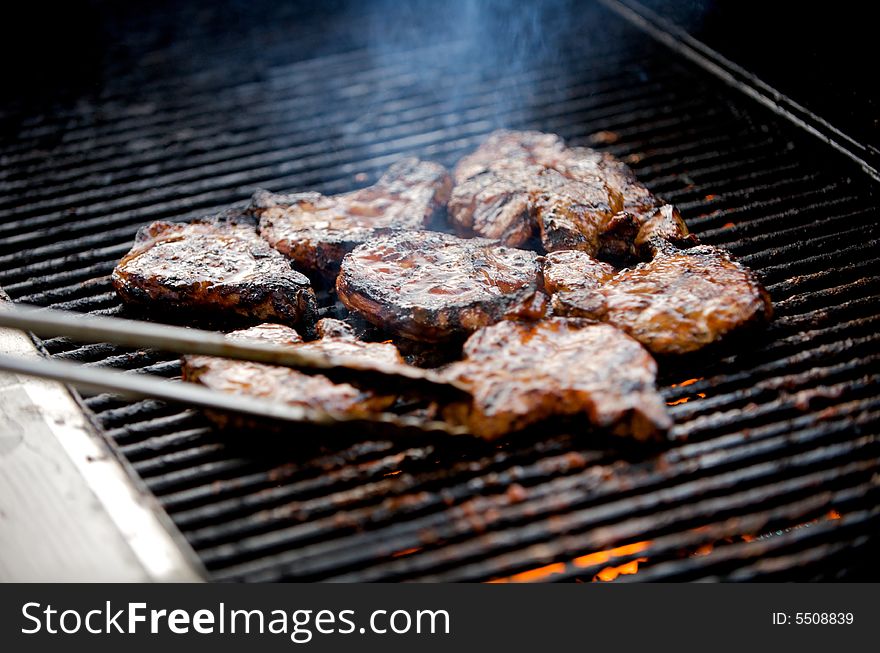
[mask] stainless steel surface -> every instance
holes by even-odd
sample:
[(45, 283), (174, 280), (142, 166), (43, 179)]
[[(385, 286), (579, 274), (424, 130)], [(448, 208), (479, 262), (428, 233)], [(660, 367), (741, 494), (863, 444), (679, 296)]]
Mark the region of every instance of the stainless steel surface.
[[(0, 581), (195, 581), (203, 578), (203, 570), (188, 545), (178, 534), (152, 496), (137, 486), (103, 439), (92, 431), (83, 412), (62, 384), (0, 372)], [(42, 360), (27, 337), (19, 332), (0, 328), (0, 352), (36, 361)]]

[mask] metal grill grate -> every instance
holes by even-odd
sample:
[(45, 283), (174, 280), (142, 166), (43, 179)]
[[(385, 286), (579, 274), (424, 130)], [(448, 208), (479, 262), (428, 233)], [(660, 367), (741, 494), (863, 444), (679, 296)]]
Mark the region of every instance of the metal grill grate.
[[(375, 58), (356, 41), (320, 58), (303, 59), (318, 19), (296, 15), (279, 18), (257, 65), (250, 48), (228, 49), (195, 72), (168, 70), (160, 47), (145, 68), (116, 70), (103, 96), (19, 121), (13, 137), (4, 141), (0, 205), (0, 285), (17, 301), (81, 311), (125, 315), (107, 277), (140, 226), (158, 218), (186, 219), (249, 196), (255, 187), (344, 191), (367, 181), (404, 153), (451, 164), (497, 125), (555, 131), (572, 140), (609, 150), (629, 163), (651, 189), (677, 204), (703, 241), (726, 247), (762, 275), (778, 314), (769, 330), (707, 356), (664, 362), (660, 380), (681, 440), (661, 451), (612, 450), (584, 435), (520, 436), (498, 445), (356, 439), (311, 443), (218, 433), (199, 414), (150, 401), (125, 403), (104, 394), (83, 399), (95, 421), (160, 501), (216, 579), (466, 580), (648, 579), (846, 578), (872, 567), (878, 521), (878, 293), (878, 211), (873, 187), (826, 151), (686, 65), (611, 14), (600, 14), (609, 26), (607, 41), (572, 47), (566, 60), (503, 78), (463, 71), (428, 85), (422, 80), (426, 65), (442, 70), (460, 44), (437, 45), (392, 61)], [(178, 361), (160, 353), (50, 339), (41, 343), (51, 356), (172, 377), (179, 375)], [(157, 47), (148, 39), (131, 49)]]

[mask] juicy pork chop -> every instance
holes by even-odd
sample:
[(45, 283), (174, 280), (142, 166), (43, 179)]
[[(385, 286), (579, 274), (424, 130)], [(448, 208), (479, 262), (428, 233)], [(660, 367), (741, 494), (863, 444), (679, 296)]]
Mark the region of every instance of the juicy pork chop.
[(449, 205), (449, 220), (460, 233), (498, 239), (507, 245), (521, 247), (538, 235), (545, 250), (578, 249), (603, 259), (626, 261), (649, 255), (657, 239), (677, 243), (694, 242), (677, 210), (654, 196), (637, 181), (629, 168), (613, 156), (582, 147), (569, 147), (556, 135), (536, 132), (496, 131), (473, 153), (461, 159), (454, 172), (455, 185)]
[(250, 211), (260, 219), (260, 232), (270, 245), (293, 260), (297, 268), (332, 280), (336, 276), (341, 261), (345, 254), (383, 230), (392, 229), (420, 229), (428, 226), (445, 207), (451, 191), (451, 177), (441, 165), (412, 159), (405, 159), (391, 166), (375, 185), (346, 194), (327, 196), (314, 192), (289, 195), (280, 195), (261, 190), (255, 193)]
[(644, 440), (663, 434), (672, 426), (663, 401), (655, 388), (656, 363), (648, 352), (634, 340), (610, 325), (575, 319), (551, 318), (532, 323), (504, 322), (476, 331), (464, 345), (464, 359), (447, 367), (445, 374), (467, 386), (474, 396), (472, 403), (456, 403), (445, 407), (444, 416), (449, 422), (466, 426), (475, 434), (491, 440), (553, 417), (584, 416), (591, 425)]
[(578, 250), (561, 250), (547, 254), (544, 258), (543, 271), (545, 289), (551, 294), (562, 292), (593, 290), (597, 289), (610, 279), (614, 277), (617, 271), (613, 266), (598, 260), (586, 253)]
[[(350, 384), (335, 382), (320, 374), (306, 374), (291, 368), (198, 355), (183, 357), (183, 379), (220, 391), (243, 394), (341, 415), (366, 416), (384, 411), (395, 402), (395, 396), (368, 389), (362, 389)], [(334, 320), (325, 319), (318, 322), (318, 332), (324, 334), (320, 340), (305, 343), (293, 328), (276, 324), (264, 324), (227, 334), (228, 338), (234, 340), (256, 340), (306, 351), (356, 358), (383, 364), (403, 364), (403, 360), (393, 344), (357, 341), (344, 324)], [(208, 413), (211, 418), (225, 425), (227, 416)]]
[(541, 266), (539, 257), (533, 252), (500, 246), (496, 242), (483, 239), (464, 239), (438, 232), (414, 231), (397, 233), (376, 238), (358, 247), (345, 258), (336, 284), (338, 295), (346, 307), (363, 315), (370, 322), (409, 339), (436, 342), (466, 334), (504, 319), (538, 319), (546, 313), (548, 297), (542, 292), (540, 280)]
[(112, 283), (122, 299), (127, 302), (218, 314), (237, 314), (256, 320), (289, 323), (312, 323), (316, 314), (316, 300), (308, 278), (292, 268), (289, 261), (258, 237), (253, 226), (228, 220), (215, 219), (188, 223), (155, 222), (139, 231), (132, 249), (116, 266), (111, 276)]
[(552, 300), (554, 312), (558, 315), (590, 318), (607, 322), (626, 332), (656, 354), (680, 354), (694, 351), (719, 340), (734, 330), (768, 321), (772, 315), (772, 305), (768, 295), (752, 271), (735, 261), (722, 249), (705, 245), (683, 250), (667, 247), (657, 252), (654, 259), (607, 277), (601, 263), (595, 260), (584, 263), (587, 255), (580, 253), (580, 269), (550, 263), (553, 256), (576, 256), (568, 253), (558, 252), (548, 257), (545, 269), (545, 277), (548, 291), (554, 294)]

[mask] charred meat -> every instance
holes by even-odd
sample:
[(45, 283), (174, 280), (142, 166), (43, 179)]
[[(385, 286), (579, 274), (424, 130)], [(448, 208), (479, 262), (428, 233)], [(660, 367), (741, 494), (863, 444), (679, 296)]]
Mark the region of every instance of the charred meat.
[(116, 266), (111, 277), (113, 285), (123, 300), (133, 303), (163, 306), (169, 309), (184, 309), (221, 314), (237, 314), (256, 320), (289, 323), (311, 323), (316, 317), (316, 299), (307, 277), (291, 268), (290, 262), (258, 237), (253, 226), (222, 220), (208, 220), (200, 222), (184, 223), (156, 222), (139, 231), (133, 248)]
[(293, 260), (297, 268), (333, 280), (344, 255), (384, 229), (419, 229), (429, 226), (448, 201), (451, 189), (451, 178), (445, 169), (438, 164), (411, 159), (406, 159), (395, 164), (372, 186), (352, 192), (334, 196), (326, 196), (315, 192), (289, 195), (280, 195), (258, 190), (252, 201), (251, 211), (260, 219), (260, 232), (270, 245)]
[(339, 297), (346, 307), (359, 313), (373, 323), (407, 338), (435, 342), (466, 334), (504, 319), (538, 319), (546, 313), (547, 297), (541, 290), (539, 257), (533, 252), (500, 246), (496, 242), (483, 239), (464, 239), (438, 232), (416, 231), (398, 233), (376, 238), (358, 247), (344, 259), (336, 286)]
[[(394, 403), (396, 397), (345, 383), (334, 382), (322, 375), (310, 375), (290, 368), (204, 356), (184, 356), (183, 361), (183, 376), (186, 381), (194, 382), (219, 391), (244, 394), (336, 414), (354, 416), (366, 416), (385, 410)], [(297, 347), (301, 350), (361, 359), (384, 364), (404, 363), (397, 350), (392, 344), (362, 342), (357, 340), (338, 323), (325, 324), (323, 319), (318, 325), (318, 330), (326, 335), (320, 340), (305, 343), (293, 328), (276, 324), (262, 324), (251, 328), (230, 333), (227, 337), (234, 340), (257, 340), (281, 346)], [(217, 422), (226, 423), (226, 416), (210, 414)]]
[(610, 325), (575, 319), (550, 318), (533, 323), (503, 322), (476, 332), (465, 343), (464, 360), (450, 365), (444, 373), (469, 387), (474, 397), (473, 402), (453, 404), (445, 408), (444, 417), (451, 422), (468, 426), (474, 434), (493, 439), (552, 417), (584, 416), (592, 425), (639, 439), (656, 437), (670, 428), (671, 422), (662, 399), (655, 389), (656, 363), (647, 351), (633, 339)]
[(552, 300), (554, 311), (558, 314), (602, 320), (620, 328), (656, 354), (679, 354), (697, 350), (744, 326), (769, 320), (772, 314), (772, 305), (768, 295), (752, 271), (733, 260), (726, 251), (710, 246), (700, 246), (682, 251), (669, 247), (658, 252), (652, 260), (622, 271), (595, 287), (559, 287)]
[(693, 242), (686, 226), (675, 208), (665, 204), (639, 183), (626, 165), (612, 156), (582, 147), (567, 147), (557, 135), (534, 132), (498, 131), (494, 133), (474, 152), (461, 160), (454, 171), (455, 186), (449, 205), (450, 220), (461, 234), (495, 238), (510, 246), (523, 246), (534, 236), (538, 235), (545, 250), (578, 249), (600, 258), (623, 261), (645, 256), (657, 240), (673, 242)]

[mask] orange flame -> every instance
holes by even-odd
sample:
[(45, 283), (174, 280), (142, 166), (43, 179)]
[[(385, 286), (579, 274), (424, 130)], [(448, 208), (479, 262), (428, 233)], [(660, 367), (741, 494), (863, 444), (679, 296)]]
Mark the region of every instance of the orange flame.
[(572, 561), (575, 566), (580, 567), (588, 567), (593, 566), (607, 562), (612, 558), (635, 554), (640, 552), (647, 548), (651, 543), (651, 541), (642, 541), (608, 550), (597, 552), (576, 558)]
[(415, 547), (393, 552), (391, 557), (401, 557), (415, 553), (421, 550), (421, 547)]
[(637, 559), (616, 567), (608, 567), (600, 571), (593, 579), (593, 581), (609, 582), (614, 580), (621, 575), (632, 575), (638, 573), (638, 564), (647, 561), (647, 558), (637, 558)]
[(671, 387), (685, 387), (693, 384), (699, 381), (704, 380), (705, 377), (700, 377), (698, 378), (694, 378), (683, 381), (677, 384), (672, 384)]
[(688, 397), (683, 397), (683, 398), (670, 402), (666, 402), (667, 405), (672, 406), (678, 405), (681, 404), (686, 403), (691, 399)]
[(704, 556), (710, 554), (714, 550), (714, 546), (712, 543), (708, 543), (701, 546), (694, 552), (693, 556)]
[(565, 563), (559, 562), (518, 573), (509, 577), (490, 580), (489, 583), (502, 583), (533, 582), (541, 580), (553, 575), (564, 572), (566, 567)]
[[(651, 540), (634, 543), (577, 557), (570, 562), (573, 566), (581, 568), (591, 567), (605, 563), (613, 559), (636, 554), (644, 550), (651, 544)], [(511, 583), (540, 581), (556, 574), (565, 573), (568, 564), (564, 562), (558, 562), (515, 574), (511, 576), (492, 579), (487, 582), (492, 583)], [(610, 575), (609, 569), (617, 570), (613, 577), (622, 574), (626, 575), (636, 573), (639, 562), (645, 562), (648, 558), (639, 558), (618, 567), (610, 567), (602, 570), (599, 574)]]

